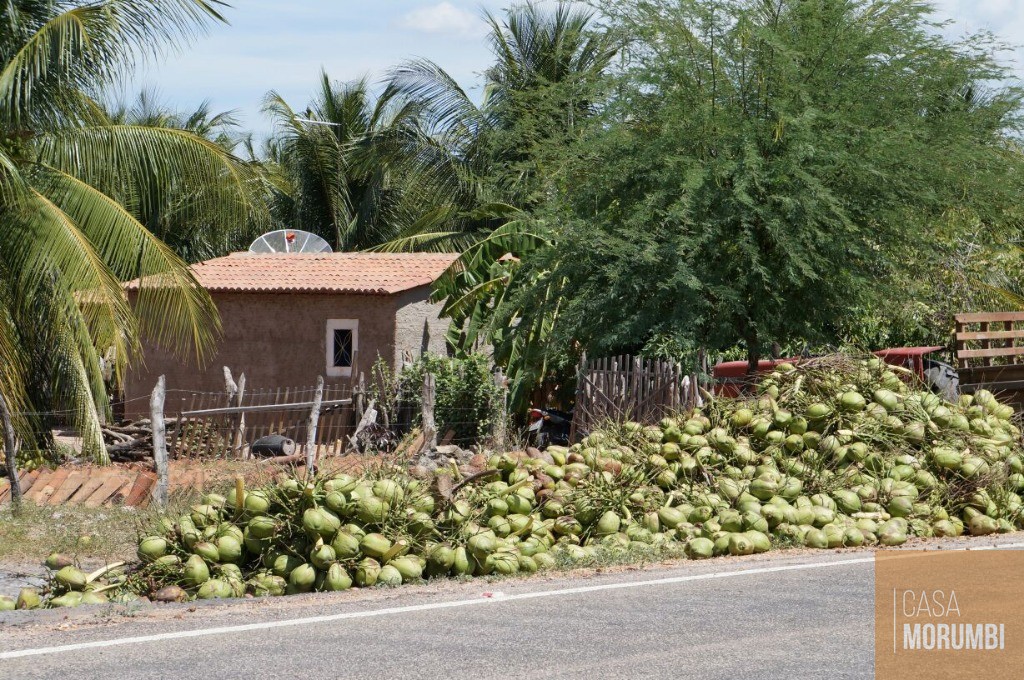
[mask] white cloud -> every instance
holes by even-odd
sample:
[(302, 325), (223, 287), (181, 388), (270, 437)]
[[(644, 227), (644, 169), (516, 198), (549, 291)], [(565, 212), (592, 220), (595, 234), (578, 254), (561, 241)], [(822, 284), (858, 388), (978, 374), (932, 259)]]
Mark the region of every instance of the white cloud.
[(426, 33), (453, 35), (469, 37), (481, 35), (486, 28), (480, 16), (469, 11), (459, 8), (446, 0), (436, 5), (413, 10), (400, 18), (397, 23), (399, 27), (409, 30)]

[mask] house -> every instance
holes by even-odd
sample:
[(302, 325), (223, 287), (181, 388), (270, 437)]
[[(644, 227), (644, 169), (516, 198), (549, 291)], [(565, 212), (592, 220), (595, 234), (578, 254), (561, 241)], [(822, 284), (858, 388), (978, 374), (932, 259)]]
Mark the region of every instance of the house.
[[(310, 386), (322, 375), (326, 384), (348, 384), (362, 372), (367, 374), (379, 356), (392, 367), (400, 366), (404, 354), (444, 353), (448, 321), (439, 317), (441, 304), (429, 302), (431, 284), (457, 259), (455, 254), (409, 253), (405, 254), (369, 253), (264, 254), (237, 253), (193, 265), (192, 270), (200, 285), (208, 291), (220, 314), (223, 334), (212, 357), (200, 368), (153, 344), (143, 347), (143, 360), (126, 376), (124, 385), (125, 415), (130, 418), (142, 417), (148, 409), (147, 398), (160, 375), (166, 375), (167, 389), (206, 392), (224, 390), (223, 366), (228, 366), (236, 377), (244, 371), (249, 387)], [(128, 284), (129, 299), (135, 294), (137, 284)]]

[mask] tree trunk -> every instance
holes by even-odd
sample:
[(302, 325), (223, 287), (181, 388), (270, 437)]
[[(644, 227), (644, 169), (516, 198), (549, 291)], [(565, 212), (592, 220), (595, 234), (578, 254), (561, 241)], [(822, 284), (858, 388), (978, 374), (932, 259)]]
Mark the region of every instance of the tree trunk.
[(2, 394), (0, 394), (0, 425), (2, 425), (5, 456), (5, 462), (11, 487), (11, 496), (12, 508), (16, 514), (20, 509), (22, 495), (17, 466), (17, 442), (13, 424), (12, 415)]
[(758, 367), (760, 356), (758, 334), (756, 330), (750, 329), (746, 335), (745, 341), (747, 345), (747, 375), (752, 376), (756, 375), (758, 371)]

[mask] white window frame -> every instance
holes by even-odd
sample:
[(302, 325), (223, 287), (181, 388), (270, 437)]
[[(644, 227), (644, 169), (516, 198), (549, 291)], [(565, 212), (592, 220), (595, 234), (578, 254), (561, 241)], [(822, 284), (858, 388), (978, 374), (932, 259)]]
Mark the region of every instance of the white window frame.
[[(351, 377), (357, 354), (359, 332), (358, 334), (359, 321), (355, 319), (329, 319), (326, 323), (326, 376), (331, 377)], [(334, 366), (334, 334), (335, 330), (352, 330), (352, 360), (353, 366), (345, 367)]]

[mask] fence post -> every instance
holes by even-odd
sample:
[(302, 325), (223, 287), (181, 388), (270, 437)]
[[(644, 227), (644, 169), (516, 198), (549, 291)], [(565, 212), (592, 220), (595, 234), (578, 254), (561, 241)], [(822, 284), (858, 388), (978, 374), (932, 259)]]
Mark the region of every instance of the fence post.
[[(239, 452), (242, 450), (246, 425), (244, 410), (235, 419), (235, 424), (232, 445), (232, 449)], [(246, 377), (243, 372), (238, 379), (237, 392), (234, 405), (241, 408), (246, 384)]]
[(573, 412), (573, 417), (570, 426), (570, 433), (569, 440), (570, 444), (575, 443), (577, 438), (578, 429), (578, 424), (583, 421), (587, 416), (587, 409), (589, 406), (584, 398), (585, 394), (585, 382), (587, 378), (587, 355), (585, 351), (581, 354), (577, 375), (577, 381)]
[(318, 376), (313, 403), (309, 416), (307, 424), (306, 455), (306, 469), (307, 478), (313, 474), (313, 468), (315, 459), (317, 427), (321, 408), (324, 385), (324, 381), (323, 376)]
[(365, 412), (365, 395), (366, 391), (365, 374), (360, 371), (356, 392), (353, 396), (354, 416), (354, 421), (358, 424), (362, 419)]
[(11, 488), (11, 496), (12, 510), (16, 514), (20, 511), (22, 494), (17, 467), (18, 444), (13, 426), (12, 415), (1, 392), (0, 394), (0, 416), (2, 420), (5, 456), (5, 461)]
[(169, 474), (168, 467), (168, 457), (166, 445), (164, 415), (165, 391), (166, 383), (165, 376), (161, 374), (152, 393), (150, 404), (153, 436), (153, 449), (157, 481), (153, 496), (155, 502), (160, 509), (166, 508), (168, 497)]
[(436, 389), (435, 375), (427, 371), (424, 375), (422, 394), (422, 430), (424, 439), (423, 450), (428, 450), (437, 446), (437, 433), (434, 412)]

